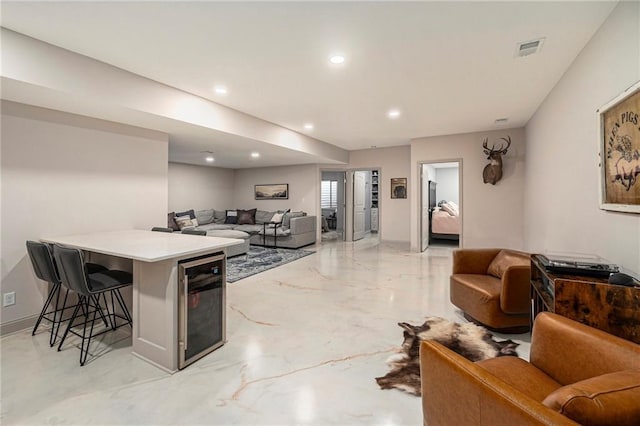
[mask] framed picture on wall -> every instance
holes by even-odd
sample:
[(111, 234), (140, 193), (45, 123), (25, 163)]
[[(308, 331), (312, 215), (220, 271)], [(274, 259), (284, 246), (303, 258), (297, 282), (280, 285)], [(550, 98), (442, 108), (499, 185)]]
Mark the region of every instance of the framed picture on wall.
[(600, 133), (599, 147), (600, 151), (600, 209), (634, 213), (640, 213), (640, 81), (626, 90), (610, 102), (598, 110)]
[(407, 199), (407, 178), (391, 178), (391, 199)]
[(288, 199), (288, 184), (267, 184), (263, 185), (255, 185), (255, 199), (258, 200)]

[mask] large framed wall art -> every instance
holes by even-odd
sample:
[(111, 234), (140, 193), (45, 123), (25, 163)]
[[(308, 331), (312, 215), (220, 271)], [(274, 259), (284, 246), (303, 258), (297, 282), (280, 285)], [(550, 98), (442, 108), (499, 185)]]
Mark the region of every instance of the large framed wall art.
[(264, 185), (255, 185), (255, 199), (258, 200), (289, 199), (289, 193), (288, 184), (266, 184)]
[(633, 213), (640, 213), (640, 82), (637, 82), (610, 102), (598, 110), (600, 129), (600, 209)]

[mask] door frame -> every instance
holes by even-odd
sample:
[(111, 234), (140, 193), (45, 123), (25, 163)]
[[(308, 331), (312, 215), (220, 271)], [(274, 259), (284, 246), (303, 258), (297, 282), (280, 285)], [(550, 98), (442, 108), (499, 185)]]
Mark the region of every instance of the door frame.
[(344, 196), (343, 203), (341, 207), (343, 211), (343, 219), (342, 241), (346, 241), (347, 213), (347, 193), (348, 169), (341, 169), (319, 168), (318, 193), (318, 215), (317, 236), (316, 240), (322, 242), (322, 218), (321, 195), (321, 188), (322, 176), (324, 172), (333, 173), (344, 173), (343, 186), (343, 192)]
[(422, 248), (422, 235), (423, 231), (422, 218), (422, 211), (423, 199), (422, 199), (424, 192), (422, 175), (423, 165), (446, 163), (458, 163), (458, 187), (459, 205), (461, 220), (458, 248), (463, 248), (464, 218), (463, 181), (463, 158), (454, 158), (452, 159), (441, 159), (425, 160), (419, 161), (417, 165), (418, 169), (419, 191), (419, 200), (417, 208), (418, 212), (417, 218), (418, 222), (418, 252), (422, 253), (429, 247), (428, 243), (424, 251)]

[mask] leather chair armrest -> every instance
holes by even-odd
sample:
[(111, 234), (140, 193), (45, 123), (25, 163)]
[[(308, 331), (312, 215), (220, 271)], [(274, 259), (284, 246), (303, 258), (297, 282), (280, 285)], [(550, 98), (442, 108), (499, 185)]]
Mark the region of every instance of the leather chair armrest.
[(560, 384), (567, 385), (600, 375), (628, 369), (640, 369), (640, 345), (634, 343), (553, 313), (543, 312), (536, 316), (534, 323), (532, 334), (530, 357), (530, 362)]
[(573, 421), (517, 390), (490, 373), (440, 344), (431, 341), (421, 343), (420, 352), (420, 362), (424, 424), (429, 426), (452, 425), (488, 425), (507, 424), (548, 425), (577, 425)]
[(452, 274), (486, 274), (489, 265), (501, 249), (458, 249), (453, 251), (453, 263)]
[(530, 266), (509, 266), (506, 270), (502, 277), (502, 281), (500, 301), (501, 310), (508, 314), (522, 314), (530, 312), (531, 303), (530, 282)]

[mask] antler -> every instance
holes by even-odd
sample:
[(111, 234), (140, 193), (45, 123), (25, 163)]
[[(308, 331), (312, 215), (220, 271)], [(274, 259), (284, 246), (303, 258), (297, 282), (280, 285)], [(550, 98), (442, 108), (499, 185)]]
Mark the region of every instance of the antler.
[(486, 155), (489, 155), (493, 150), (493, 146), (490, 151), (487, 145), (488, 143), (488, 138), (485, 138), (483, 142), (483, 146), (484, 150), (483, 150)]
[(510, 136), (507, 136), (507, 138), (500, 138), (503, 140), (507, 142), (507, 146), (504, 148), (503, 149), (501, 145), (501, 150), (500, 150), (502, 154), (506, 154), (509, 147), (510, 147), (511, 143), (511, 141)]

